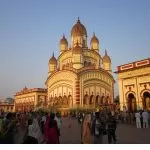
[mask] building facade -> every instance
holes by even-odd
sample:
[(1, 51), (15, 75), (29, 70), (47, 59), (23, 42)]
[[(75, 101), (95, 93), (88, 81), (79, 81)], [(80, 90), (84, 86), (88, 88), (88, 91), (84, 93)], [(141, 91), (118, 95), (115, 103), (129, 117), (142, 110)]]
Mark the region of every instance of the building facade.
[(0, 112), (14, 112), (14, 104), (4, 103), (6, 102), (0, 102)]
[(119, 66), (118, 67), (117, 73), (118, 75), (119, 93), (121, 110), (125, 109), (129, 111), (130, 112), (134, 112), (139, 109), (146, 109), (150, 111), (150, 58), (147, 59)]
[(18, 111), (22, 112), (26, 111), (25, 112), (33, 111), (40, 108), (42, 109), (46, 107), (47, 103), (47, 89), (39, 88), (37, 88), (29, 89), (25, 87), (24, 89), (19, 92), (18, 91), (15, 95), (15, 111), (18, 112)]
[(48, 65), (49, 70), (47, 79), (45, 83), (47, 87), (48, 93), (48, 107), (56, 107), (65, 113), (65, 111), (68, 111), (69, 109), (82, 107), (83, 108), (94, 108), (100, 105), (105, 105), (113, 103), (114, 97), (114, 79), (112, 75), (111, 64), (111, 60), (107, 53), (105, 49), (105, 54), (102, 58), (100, 51), (100, 44), (98, 39), (94, 33), (92, 37), (90, 43), (90, 47), (88, 47), (87, 38), (87, 31), (84, 25), (78, 19), (76, 23), (73, 27), (71, 31), (71, 40), (70, 47), (68, 47), (68, 42), (64, 34), (59, 44), (60, 48), (60, 53), (57, 59), (53, 55), (50, 59)]

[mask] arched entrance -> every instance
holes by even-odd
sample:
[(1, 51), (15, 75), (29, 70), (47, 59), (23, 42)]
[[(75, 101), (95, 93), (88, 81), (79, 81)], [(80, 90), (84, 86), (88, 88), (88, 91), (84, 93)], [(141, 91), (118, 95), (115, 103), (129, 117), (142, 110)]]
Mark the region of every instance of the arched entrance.
[(108, 102), (109, 96), (107, 96), (105, 102), (106, 105), (108, 105)]
[(99, 95), (97, 95), (96, 98), (95, 104), (98, 105), (99, 103)]
[(104, 103), (104, 96), (102, 96), (100, 102), (101, 105), (105, 104)]
[(92, 105), (93, 101), (93, 97), (95, 96), (91, 95), (90, 98), (89, 104)]
[(68, 98), (68, 105), (71, 107), (73, 107), (73, 100), (71, 95), (69, 95)]
[(143, 95), (143, 108), (149, 110), (150, 110), (150, 93), (148, 92), (144, 92)]
[(85, 105), (89, 104), (88, 103), (88, 96), (87, 94), (84, 96), (83, 103)]
[(64, 95), (63, 100), (63, 105), (68, 105), (68, 99), (66, 95)]
[(131, 112), (135, 112), (137, 109), (136, 103), (136, 99), (133, 93), (129, 93), (128, 96), (128, 111)]
[(59, 96), (59, 104), (61, 105), (63, 102), (63, 100), (61, 96)]

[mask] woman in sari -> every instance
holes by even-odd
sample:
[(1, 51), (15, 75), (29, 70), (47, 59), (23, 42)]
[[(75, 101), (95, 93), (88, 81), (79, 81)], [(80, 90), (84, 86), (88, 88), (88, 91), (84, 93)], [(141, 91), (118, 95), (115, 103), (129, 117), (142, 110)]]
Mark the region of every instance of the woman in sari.
[(48, 134), (47, 144), (59, 144), (59, 133), (58, 130), (59, 132), (56, 120), (54, 120), (55, 116), (55, 114), (51, 114), (50, 117), (49, 123)]
[(48, 136), (49, 122), (50, 118), (49, 114), (47, 114), (46, 119), (44, 130), (44, 139), (47, 144), (48, 141)]
[(42, 136), (38, 121), (36, 117), (33, 119), (33, 122), (30, 126), (29, 124), (28, 131), (28, 136), (35, 138), (38, 142), (39, 143), (41, 143), (42, 139)]
[(92, 144), (92, 137), (90, 128), (91, 124), (91, 114), (86, 114), (83, 121), (82, 127), (82, 131), (80, 132), (82, 132), (81, 139), (83, 144)]

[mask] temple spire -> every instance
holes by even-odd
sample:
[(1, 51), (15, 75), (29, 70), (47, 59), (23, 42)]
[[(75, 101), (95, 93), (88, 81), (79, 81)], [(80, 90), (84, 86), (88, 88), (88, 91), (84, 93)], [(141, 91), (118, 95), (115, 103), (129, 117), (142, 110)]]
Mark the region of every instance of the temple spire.
[(105, 48), (105, 56), (107, 56), (107, 50)]
[(80, 20), (78, 16), (77, 24), (78, 23), (80, 23)]
[(95, 32), (93, 32), (93, 38), (95, 36)]

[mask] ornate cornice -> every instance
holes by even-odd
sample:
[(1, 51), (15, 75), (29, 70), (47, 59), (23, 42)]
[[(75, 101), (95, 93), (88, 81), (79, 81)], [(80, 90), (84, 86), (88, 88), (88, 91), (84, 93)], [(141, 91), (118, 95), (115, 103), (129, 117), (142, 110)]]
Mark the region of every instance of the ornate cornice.
[(118, 70), (115, 72), (113, 72), (119, 74), (120, 73), (134, 70), (147, 67), (150, 67), (150, 58), (149, 58), (142, 60), (130, 63), (118, 66)]
[(34, 92), (39, 93), (47, 93), (47, 89), (41, 88), (34, 88), (32, 89), (24, 89), (21, 91), (16, 93), (14, 96), (17, 96), (25, 94), (36, 93)]

